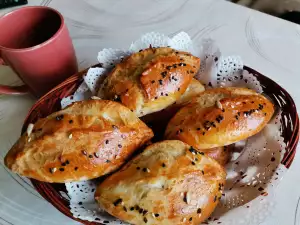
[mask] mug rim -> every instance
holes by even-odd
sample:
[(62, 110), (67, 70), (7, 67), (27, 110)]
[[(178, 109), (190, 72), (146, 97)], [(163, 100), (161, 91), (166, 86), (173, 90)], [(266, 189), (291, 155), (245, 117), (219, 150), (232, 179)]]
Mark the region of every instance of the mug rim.
[(12, 11), (7, 13), (1, 17), (0, 16), (0, 20), (4, 18), (12, 15), (21, 11), (35, 9), (44, 9), (49, 10), (57, 14), (60, 18), (61, 22), (60, 26), (56, 32), (55, 31), (54, 35), (47, 40), (41, 43), (30, 47), (17, 49), (18, 48), (10, 48), (0, 45), (0, 50), (4, 50), (12, 52), (25, 52), (34, 50), (50, 43), (59, 36), (59, 35), (62, 31), (65, 24), (64, 18), (60, 12), (53, 8), (46, 6), (26, 6)]

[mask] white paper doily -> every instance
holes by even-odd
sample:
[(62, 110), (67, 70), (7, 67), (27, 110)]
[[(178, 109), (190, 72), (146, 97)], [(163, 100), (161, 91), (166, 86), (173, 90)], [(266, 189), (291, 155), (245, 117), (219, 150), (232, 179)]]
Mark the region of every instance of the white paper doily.
[[(271, 215), (272, 210), (275, 204), (274, 201), (275, 188), (280, 181), (287, 170), (280, 162), (285, 152), (285, 145), (281, 136), (281, 130), (280, 111), (277, 115), (259, 134), (247, 139), (244, 147), (241, 152), (234, 152), (232, 161), (226, 166), (227, 174), (227, 182), (223, 196), (219, 205), (211, 217), (207, 220), (206, 224), (243, 225), (256, 225), (262, 222), (266, 217)], [(203, 83), (208, 88), (227, 86), (243, 87), (247, 87), (256, 91), (262, 94), (262, 88), (258, 80), (250, 73), (243, 69), (243, 64), (242, 59), (238, 56), (232, 56), (228, 57), (222, 56), (221, 52), (214, 41), (209, 39), (204, 40), (198, 45), (192, 42), (188, 34), (182, 32), (172, 37), (168, 37), (162, 34), (152, 32), (144, 35), (130, 46), (128, 50), (103, 49), (98, 55), (98, 61), (102, 64), (103, 68), (90, 68), (84, 78), (84, 82), (72, 96), (62, 99), (61, 104), (63, 108), (73, 102), (78, 100), (87, 99), (96, 94), (105, 76), (115, 65), (132, 53), (149, 47), (149, 45), (156, 47), (170, 46), (172, 48), (180, 50), (188, 51), (201, 58), (201, 69), (195, 77)], [(111, 216), (99, 208), (94, 199), (94, 194), (97, 184), (97, 180), (92, 180), (88, 181), (65, 183), (70, 199), (70, 207), (74, 217), (85, 220), (116, 225), (123, 224), (127, 224)], [(102, 97), (100, 92), (98, 96)]]

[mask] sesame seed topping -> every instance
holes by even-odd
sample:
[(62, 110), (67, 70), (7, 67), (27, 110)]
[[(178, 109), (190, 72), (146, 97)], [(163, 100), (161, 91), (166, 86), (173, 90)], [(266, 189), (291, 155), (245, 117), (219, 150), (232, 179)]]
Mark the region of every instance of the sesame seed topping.
[(85, 155), (87, 155), (87, 152), (84, 150), (82, 150), (82, 154)]
[(55, 168), (49, 168), (49, 172), (52, 173), (56, 172), (57, 169)]
[(69, 139), (72, 139), (72, 132), (69, 136)]
[(58, 115), (57, 117), (56, 115), (56, 120), (59, 121), (63, 119), (64, 117), (64, 115)]

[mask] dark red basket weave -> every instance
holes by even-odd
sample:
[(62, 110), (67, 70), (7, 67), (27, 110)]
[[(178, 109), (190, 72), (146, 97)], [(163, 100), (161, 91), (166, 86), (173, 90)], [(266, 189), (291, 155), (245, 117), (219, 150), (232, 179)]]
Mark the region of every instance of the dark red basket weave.
[[(256, 71), (248, 67), (244, 67), (244, 69), (250, 72), (256, 77), (262, 86), (264, 94), (270, 97), (277, 108), (280, 108), (282, 112), (281, 119), (288, 118), (290, 123), (282, 123), (282, 135), (286, 144), (286, 152), (281, 162), (285, 167), (289, 168), (294, 158), (299, 137), (299, 121), (295, 103), (286, 90), (272, 80)], [(29, 112), (23, 126), (22, 133), (25, 132), (29, 123), (35, 123), (38, 118), (45, 117), (53, 112), (60, 110), (60, 103), (62, 98), (72, 95), (83, 81), (83, 75), (88, 71), (86, 70), (72, 76), (46, 94), (36, 102)], [(41, 195), (55, 207), (60, 211), (69, 217), (84, 224), (100, 224), (81, 220), (73, 217), (72, 213), (70, 211), (68, 199), (64, 198), (61, 193), (62, 192), (66, 193), (65, 184), (56, 184), (46, 183), (31, 179), (31, 181), (34, 186)]]

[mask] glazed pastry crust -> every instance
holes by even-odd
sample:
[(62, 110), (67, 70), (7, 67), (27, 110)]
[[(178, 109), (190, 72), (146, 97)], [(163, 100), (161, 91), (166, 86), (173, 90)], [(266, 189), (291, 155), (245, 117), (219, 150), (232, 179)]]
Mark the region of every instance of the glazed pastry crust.
[(218, 88), (216, 89), (207, 90), (195, 98), (193, 100), (190, 104), (180, 109), (170, 121), (165, 132), (166, 139), (177, 139), (194, 146), (198, 149), (208, 149), (216, 147), (225, 146), (245, 139), (261, 131), (271, 118), (274, 112), (274, 106), (267, 98), (251, 90), (243, 88)]
[(138, 148), (153, 137), (153, 131), (138, 119), (134, 113), (122, 105), (116, 102), (105, 100), (87, 100), (85, 101), (77, 102), (60, 111), (54, 113), (45, 118), (38, 120), (33, 126), (31, 131), (24, 133), (8, 153), (5, 158), (5, 165), (14, 172), (24, 176), (47, 182), (56, 182), (60, 183), (64, 182), (86, 180), (96, 178), (113, 171), (120, 167), (131, 154)]
[(207, 218), (211, 214), (218, 203), (224, 186), (226, 174), (224, 168), (214, 160), (198, 152), (190, 146), (180, 141), (173, 140), (159, 142), (149, 146), (139, 155), (128, 163), (119, 171), (110, 176), (99, 185), (95, 194), (95, 198), (101, 206), (112, 215), (120, 219), (136, 225), (144, 224), (157, 225), (192, 224), (198, 225)]
[(98, 94), (101, 98), (119, 101), (134, 112), (135, 112), (138, 117), (162, 110), (175, 102), (185, 92), (193, 77), (199, 69), (200, 65), (200, 59), (186, 52), (177, 51), (167, 47), (163, 47), (159, 48), (149, 48), (133, 54), (117, 65), (104, 81), (100, 89)]

